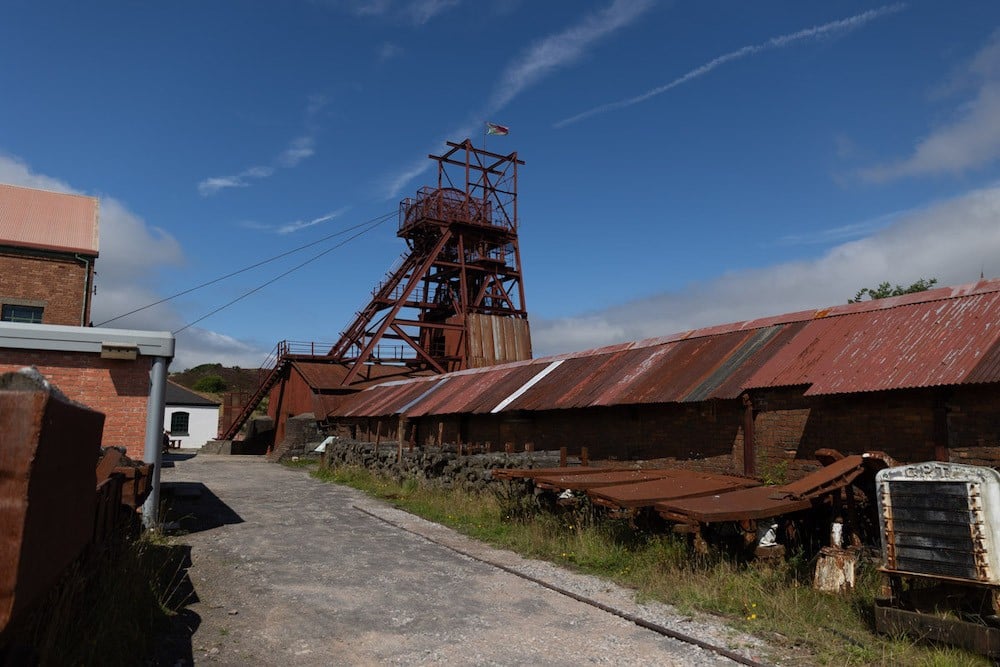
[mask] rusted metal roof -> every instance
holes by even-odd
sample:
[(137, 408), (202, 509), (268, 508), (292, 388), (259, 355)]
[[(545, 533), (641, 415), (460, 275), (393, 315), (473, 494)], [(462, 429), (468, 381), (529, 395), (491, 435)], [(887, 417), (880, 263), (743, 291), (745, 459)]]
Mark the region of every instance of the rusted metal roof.
[(391, 388), (368, 390), (386, 394), (382, 402), (365, 396), (363, 409), (353, 406), (344, 416), (375, 416), (403, 412), (409, 417), (442, 414), (553, 410), (602, 406), (694, 402), (716, 399), (734, 399), (748, 389), (806, 385), (808, 395), (844, 393), (1000, 381), (1000, 279), (896, 297), (735, 323), (588, 351), (448, 374), (449, 382), (420, 400)]
[(416, 417), (428, 414), (489, 413), (504, 400), (543, 369), (542, 365), (533, 364), (529, 365), (505, 365), (492, 368), (487, 372), (482, 372), (453, 375), (448, 385), (407, 411), (407, 416)]
[(996, 348), (1000, 335), (1000, 281), (989, 281), (989, 292), (964, 294), (960, 297), (907, 303), (893, 307), (825, 317), (808, 323), (797, 336), (769, 359), (746, 383), (746, 388), (809, 385), (805, 395), (831, 394), (1000, 381)]
[(4, 184), (0, 184), (0, 245), (34, 248), (76, 253), (92, 256), (98, 256), (98, 198), (88, 196), (53, 192)]
[(315, 391), (342, 389), (346, 391), (357, 390), (398, 379), (413, 378), (416, 374), (406, 367), (374, 364), (365, 366), (364, 370), (349, 387), (342, 387), (342, 383), (350, 369), (343, 363), (312, 362), (301, 360), (291, 361), (292, 366), (303, 378), (310, 387)]

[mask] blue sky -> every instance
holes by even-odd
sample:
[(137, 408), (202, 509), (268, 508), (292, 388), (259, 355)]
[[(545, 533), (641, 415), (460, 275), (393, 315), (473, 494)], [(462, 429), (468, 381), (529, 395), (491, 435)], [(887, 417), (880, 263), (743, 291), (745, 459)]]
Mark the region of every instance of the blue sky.
[[(509, 125), (510, 136), (488, 138), (489, 150), (520, 152), (521, 257), (536, 354), (558, 353), (752, 317), (844, 302), (862, 286), (936, 276), (944, 285), (1000, 276), (1000, 2), (757, 2), (618, 0), (544, 2), (448, 0), (228, 0), (159, 3), (8, 0), (0, 33), (0, 181), (101, 196), (102, 230), (95, 323), (392, 211), (432, 177), (427, 154), (468, 136), (481, 144), (483, 120)], [(334, 341), (403, 248), (392, 220), (179, 334), (176, 370), (210, 360), (253, 367), (280, 339)], [(339, 237), (108, 326), (176, 330), (343, 239)]]

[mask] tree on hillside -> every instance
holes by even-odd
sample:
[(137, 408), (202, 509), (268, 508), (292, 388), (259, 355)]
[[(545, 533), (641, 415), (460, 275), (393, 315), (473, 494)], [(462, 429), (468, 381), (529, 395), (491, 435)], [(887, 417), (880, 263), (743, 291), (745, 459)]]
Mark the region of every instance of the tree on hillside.
[(197, 391), (209, 393), (219, 393), (224, 392), (227, 388), (226, 382), (219, 375), (207, 375), (200, 378), (194, 383), (193, 388)]
[(876, 287), (872, 288), (863, 288), (858, 291), (853, 299), (849, 299), (847, 303), (857, 303), (863, 301), (866, 297), (871, 300), (879, 299), (913, 293), (925, 291), (931, 288), (938, 282), (937, 278), (926, 279), (922, 278), (907, 287), (898, 284), (893, 286), (888, 282), (883, 282)]

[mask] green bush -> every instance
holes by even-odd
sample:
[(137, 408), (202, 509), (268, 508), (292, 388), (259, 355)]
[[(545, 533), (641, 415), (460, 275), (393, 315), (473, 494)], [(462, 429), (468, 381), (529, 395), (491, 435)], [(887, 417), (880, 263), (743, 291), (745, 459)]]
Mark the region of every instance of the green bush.
[(220, 393), (226, 391), (227, 385), (223, 379), (217, 375), (207, 375), (198, 379), (193, 386), (194, 390), (209, 393)]

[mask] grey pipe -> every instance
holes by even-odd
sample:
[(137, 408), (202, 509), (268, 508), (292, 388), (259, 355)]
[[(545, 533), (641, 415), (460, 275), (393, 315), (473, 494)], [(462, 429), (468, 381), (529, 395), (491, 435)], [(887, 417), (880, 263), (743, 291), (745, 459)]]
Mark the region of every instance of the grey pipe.
[(150, 493), (143, 506), (143, 524), (147, 529), (158, 525), (158, 520), (160, 481), (160, 473), (162, 461), (162, 438), (164, 425), (166, 372), (170, 359), (166, 357), (154, 357), (150, 375), (151, 384), (147, 407), (147, 415), (145, 439), (144, 462), (154, 464), (153, 475)]

